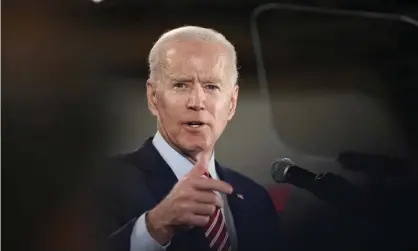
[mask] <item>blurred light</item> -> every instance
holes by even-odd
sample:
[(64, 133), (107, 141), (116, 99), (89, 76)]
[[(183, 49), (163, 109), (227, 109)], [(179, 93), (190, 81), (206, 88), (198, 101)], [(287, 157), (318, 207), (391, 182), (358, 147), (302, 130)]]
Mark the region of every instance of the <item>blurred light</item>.
[(95, 3), (99, 3), (103, 1), (104, 0), (91, 0)]

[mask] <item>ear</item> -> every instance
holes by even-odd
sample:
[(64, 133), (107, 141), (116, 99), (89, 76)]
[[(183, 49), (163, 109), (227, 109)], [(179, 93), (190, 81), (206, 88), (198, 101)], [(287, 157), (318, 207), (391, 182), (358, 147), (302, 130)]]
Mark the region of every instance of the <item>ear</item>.
[(146, 84), (146, 88), (147, 100), (148, 107), (151, 113), (155, 116), (157, 116), (158, 112), (157, 107), (156, 88), (156, 83), (154, 83), (149, 80), (148, 80)]
[(230, 106), (229, 108), (228, 121), (230, 121), (233, 117), (235, 113), (237, 105), (238, 96), (239, 90), (239, 86), (236, 84), (235, 84), (232, 95), (231, 96)]

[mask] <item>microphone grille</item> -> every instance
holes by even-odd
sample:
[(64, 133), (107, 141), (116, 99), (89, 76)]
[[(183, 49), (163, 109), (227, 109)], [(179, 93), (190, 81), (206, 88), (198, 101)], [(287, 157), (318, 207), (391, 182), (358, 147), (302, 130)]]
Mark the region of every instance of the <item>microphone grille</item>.
[(276, 160), (275, 160), (272, 165), (271, 168), (271, 175), (274, 181), (278, 182), (276, 183), (281, 183), (285, 182), (285, 178), (286, 170), (287, 168), (294, 165), (294, 163), (288, 158), (280, 158)]

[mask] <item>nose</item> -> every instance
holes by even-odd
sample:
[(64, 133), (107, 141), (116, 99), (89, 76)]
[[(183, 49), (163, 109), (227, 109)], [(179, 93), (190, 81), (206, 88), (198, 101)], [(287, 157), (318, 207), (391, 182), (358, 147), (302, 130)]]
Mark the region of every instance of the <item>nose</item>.
[(187, 108), (190, 109), (197, 111), (204, 110), (205, 108), (205, 93), (201, 85), (199, 84), (195, 84), (192, 89), (190, 93), (187, 105)]

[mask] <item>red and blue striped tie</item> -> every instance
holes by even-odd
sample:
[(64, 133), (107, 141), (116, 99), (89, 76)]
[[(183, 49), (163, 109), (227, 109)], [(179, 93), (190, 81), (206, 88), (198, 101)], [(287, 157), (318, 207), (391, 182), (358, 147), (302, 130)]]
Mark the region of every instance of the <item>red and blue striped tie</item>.
[[(208, 239), (211, 250), (222, 251), (227, 251), (231, 250), (231, 247), (224, 217), (221, 209), (218, 207), (212, 215), (209, 220), (206, 226), (204, 227), (205, 235)], [(206, 177), (211, 178), (210, 174), (208, 172), (204, 172)]]

